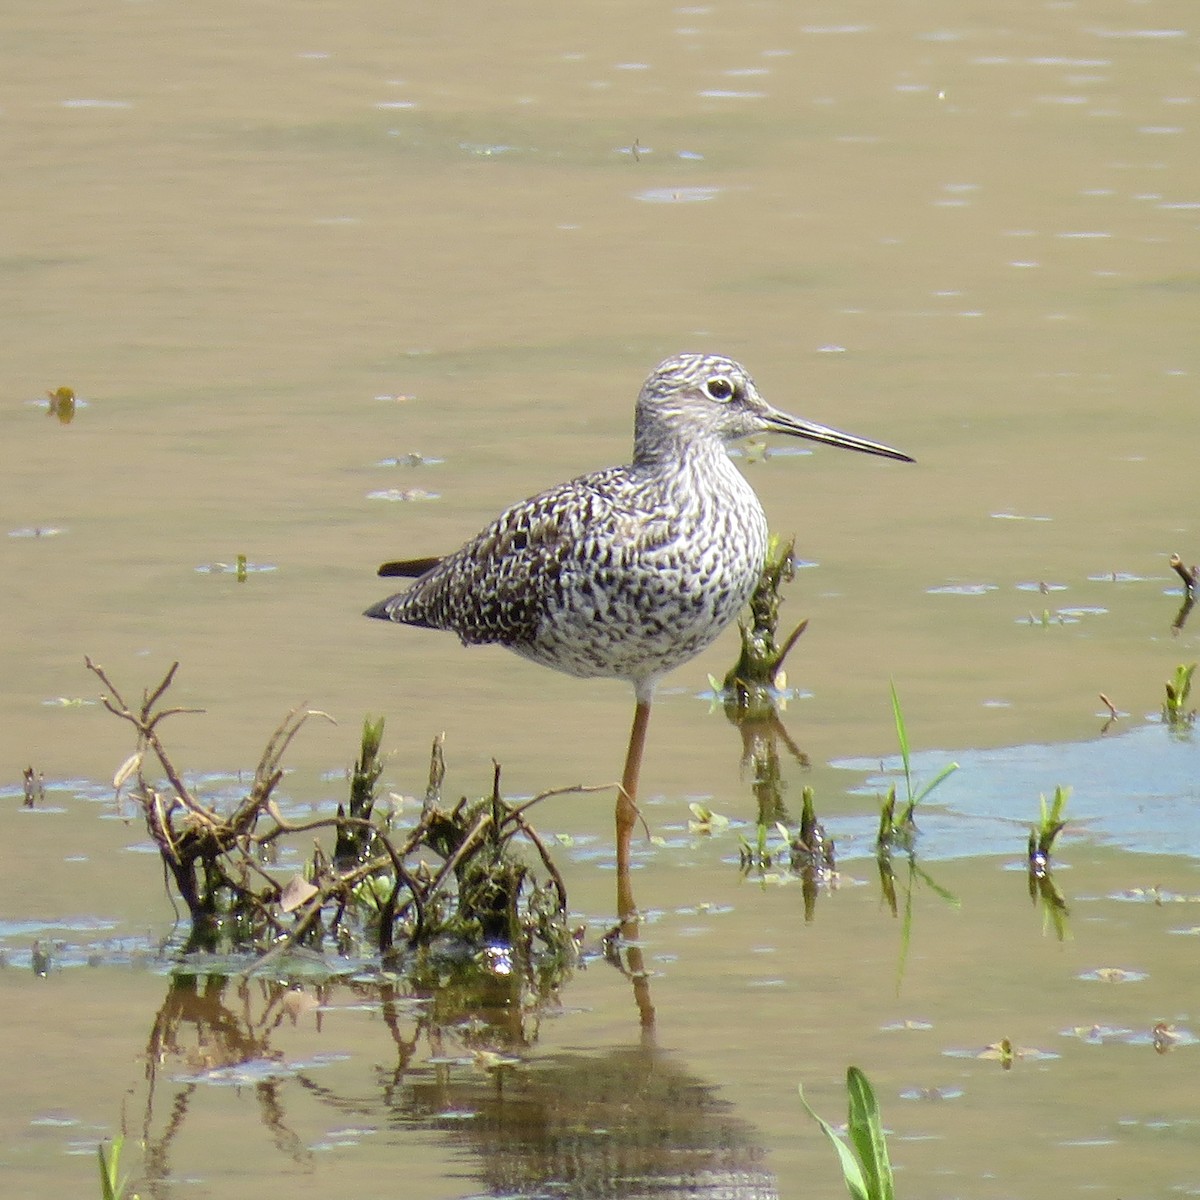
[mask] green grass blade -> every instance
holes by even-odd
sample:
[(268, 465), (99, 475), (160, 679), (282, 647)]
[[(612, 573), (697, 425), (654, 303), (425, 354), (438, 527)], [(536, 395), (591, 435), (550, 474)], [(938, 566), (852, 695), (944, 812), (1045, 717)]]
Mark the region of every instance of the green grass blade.
[(910, 855), (908, 862), (909, 869), (901, 927), (900, 946), (897, 965), (896, 986), (896, 996), (900, 994), (910, 948), (914, 910), (914, 889), (915, 863)]
[(808, 1113), (818, 1124), (837, 1151), (847, 1189), (853, 1200), (878, 1200), (869, 1191), (861, 1169), (849, 1147), (826, 1121), (817, 1114), (804, 1097), (803, 1086), (798, 1086), (798, 1092), (801, 1102)]
[(913, 798), (910, 757), (910, 749), (903, 714), (894, 680), (890, 684), (890, 691), (893, 714), (905, 777), (907, 798), (911, 802)]
[(913, 801), (914, 806), (922, 801), (941, 783), (952, 774), (959, 769), (959, 763), (951, 762), (944, 767), (930, 782), (923, 787)]
[(893, 1176), (877, 1100), (872, 1087), (861, 1070), (851, 1065), (847, 1072), (847, 1088), (849, 1099), (849, 1133), (866, 1177), (868, 1195), (874, 1200), (894, 1200)]
[(111, 1148), (107, 1154), (103, 1143), (98, 1144), (97, 1151), (99, 1165), (102, 1200), (120, 1200), (123, 1187), (119, 1180), (119, 1161), (123, 1141), (123, 1137), (115, 1137), (112, 1142)]

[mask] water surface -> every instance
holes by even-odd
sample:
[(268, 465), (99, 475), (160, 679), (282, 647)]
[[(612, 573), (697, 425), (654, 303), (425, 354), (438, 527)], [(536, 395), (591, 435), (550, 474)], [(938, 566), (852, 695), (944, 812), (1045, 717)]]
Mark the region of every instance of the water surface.
[[(673, 677), (656, 707), (643, 778), (648, 817), (670, 845), (640, 850), (661, 1055), (697, 1095), (698, 1128), (722, 1120), (752, 1187), (836, 1192), (830, 1151), (798, 1115), (796, 1082), (833, 1115), (848, 1061), (877, 1080), (909, 1191), (978, 1197), (1105, 1189), (1131, 1196), (1194, 1187), (1190, 1048), (1062, 1035), (1071, 1026), (1195, 1028), (1188, 906), (1113, 899), (1135, 888), (1195, 892), (1192, 751), (1146, 724), (1177, 665), (1198, 658), (1194, 625), (1171, 629), (1180, 602), (1166, 556), (1197, 560), (1191, 487), (1198, 306), (1195, 12), (1181, 2), (1015, 3), (987, 15), (952, 4), (526, 6), (188, 5), (166, 2), (0, 14), (4, 348), (0, 776), (8, 808), (1, 904), (10, 996), (0, 1160), (16, 1194), (58, 1196), (92, 1184), (92, 1147), (139, 1085), (166, 981), (133, 959), (167, 930), (156, 862), (101, 794), (131, 742), (96, 703), (88, 653), (133, 697), (178, 659), (177, 703), (208, 710), (168, 725), (179, 761), (220, 788), (252, 765), (279, 718), (303, 701), (336, 715), (297, 741), (288, 785), (297, 803), (330, 804), (364, 712), (386, 712), (396, 790), (420, 789), (431, 736), (446, 730), (452, 790), (483, 791), (498, 757), (512, 794), (617, 776), (632, 705), (623, 686), (561, 678), (502, 653), (364, 621), (377, 561), (454, 547), (509, 501), (628, 454), (632, 398), (653, 363), (680, 348), (721, 350), (744, 360), (774, 404), (903, 447), (917, 468), (819, 450), (746, 465), (776, 530), (795, 534), (804, 561), (787, 610), (812, 621), (789, 666), (788, 731), (814, 765), (788, 767), (789, 796), (810, 782), (857, 875), (805, 926), (796, 888), (739, 884), (735, 834), (688, 849), (687, 800), (754, 820), (738, 735), (698, 697), (733, 658), (732, 636)], [(164, 1081), (162, 1098), (192, 1088), (186, 1147), (152, 1164), (160, 1194), (250, 1195), (347, 1187), (370, 1196), (396, 1171), (421, 1195), (457, 1197), (517, 1186), (481, 1165), (483, 1136), (456, 1135), (384, 1094), (395, 1045), (375, 1010), (281, 1024), (288, 1060), (346, 1054), (265, 1085), (287, 1119), (265, 1124), (264, 1082)], [(894, 993), (898, 935), (861, 857), (875, 806), (862, 773), (895, 752), (887, 681), (899, 688), (913, 743), (964, 763), (929, 819), (930, 860), (961, 910), (923, 893), (904, 990)], [(597, 965), (578, 978), (530, 1051), (554, 1073), (591, 1054), (622, 1078), (639, 1035), (626, 981)], [(1059, 945), (1004, 864), (1018, 859), (1039, 795), (1062, 783), (1083, 820), (1064, 849), (1074, 940)], [(562, 799), (541, 820), (577, 842), (567, 862), (574, 905), (598, 928), (611, 909), (608, 802)], [(945, 1053), (1004, 1038), (1060, 1056), (997, 1064)], [(24, 767), (44, 773), (55, 815), (16, 812)], [(66, 427), (44, 413), (44, 393), (66, 385), (86, 401)], [(47, 980), (27, 971), (37, 936), (65, 943)], [(1111, 986), (1081, 976), (1109, 965), (1147, 975)], [(1103, 691), (1126, 716), (1102, 743)], [(962, 1090), (939, 1102), (901, 1099), (911, 1088)], [(251, 1026), (263, 1014), (224, 996)], [(911, 1017), (933, 1031), (884, 1029)]]

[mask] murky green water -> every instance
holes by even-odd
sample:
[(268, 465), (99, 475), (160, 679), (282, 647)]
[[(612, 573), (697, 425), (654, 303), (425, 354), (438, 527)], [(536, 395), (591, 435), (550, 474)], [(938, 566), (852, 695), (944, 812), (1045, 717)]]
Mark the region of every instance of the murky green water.
[[(908, 1194), (953, 1196), (1189, 1194), (1195, 1187), (1193, 895), (1197, 849), (1193, 747), (1147, 725), (1177, 664), (1198, 658), (1193, 624), (1176, 633), (1171, 551), (1198, 560), (1192, 499), (1200, 201), (1193, 6), (1182, 2), (1009, 4), (1000, 14), (950, 4), (390, 6), (76, 5), (0, 14), (0, 299), (3, 305), (0, 771), (5, 851), (0, 920), (8, 962), (0, 1166), (14, 1195), (75, 1195), (94, 1183), (93, 1142), (122, 1123), (147, 1141), (154, 1196), (314, 1193), (465, 1195), (600, 1189), (656, 1170), (639, 1148), (670, 1112), (690, 1170), (740, 1171), (746, 1191), (837, 1195), (833, 1158), (793, 1098), (800, 1080), (823, 1113), (839, 1112), (844, 1066), (855, 1061), (877, 1082)], [(445, 729), (453, 790), (485, 790), (495, 756), (513, 793), (618, 775), (631, 706), (623, 686), (562, 679), (500, 652), (362, 621), (379, 560), (452, 548), (513, 498), (627, 455), (633, 395), (659, 357), (689, 347), (736, 354), (778, 406), (896, 444), (919, 458), (914, 470), (825, 451), (747, 465), (776, 529), (799, 535), (791, 616), (812, 621), (790, 665), (789, 733), (814, 766), (787, 774), (792, 797), (808, 781), (847, 856), (844, 885), (804, 924), (798, 888), (739, 883), (735, 833), (699, 842), (685, 832), (690, 798), (752, 821), (739, 735), (697, 697), (733, 657), (728, 640), (673, 677), (656, 706), (643, 778), (647, 817), (669, 845), (638, 851), (658, 1039), (641, 1047), (628, 982), (597, 962), (573, 982), (502, 1093), (439, 1047), (343, 987), (321, 1012), (227, 989), (149, 1071), (167, 980), (124, 955), (167, 930), (156, 861), (101, 796), (130, 741), (94, 703), (87, 653), (134, 695), (179, 659), (178, 702), (208, 713), (174, 719), (170, 745), (195, 773), (250, 769), (280, 716), (303, 701), (337, 715), (296, 744), (288, 786), (303, 803), (328, 801), (363, 712), (387, 712), (397, 790), (421, 788), (430, 737)], [(896, 681), (914, 744), (964, 763), (927, 819), (929, 868), (962, 908), (921, 892), (904, 988), (895, 996), (898, 925), (882, 913), (865, 850), (875, 802), (862, 774), (895, 750), (887, 681)], [(1040, 793), (1074, 784), (1060, 883), (1072, 904), (1071, 942), (1044, 936), (1016, 861)], [(574, 906), (598, 927), (611, 910), (610, 804), (564, 797), (540, 821), (575, 838), (566, 862)], [(228, 1044), (287, 1065), (275, 1074), (208, 1078)], [(17, 812), (24, 767), (44, 773), (59, 814)], [(1004, 1039), (1058, 1056), (998, 1063), (950, 1054)], [(67, 427), (45, 415), (43, 393), (67, 384), (85, 401)], [(63, 940), (46, 980), (27, 969), (33, 939)], [(1182, 1032), (1165, 1054), (1146, 1039), (1159, 1021)], [(1104, 692), (1125, 715), (1102, 740)], [(1106, 966), (1146, 978), (1083, 977)], [(1159, 886), (1168, 902), (1121, 897)], [(248, 558), (246, 582), (219, 567)]]

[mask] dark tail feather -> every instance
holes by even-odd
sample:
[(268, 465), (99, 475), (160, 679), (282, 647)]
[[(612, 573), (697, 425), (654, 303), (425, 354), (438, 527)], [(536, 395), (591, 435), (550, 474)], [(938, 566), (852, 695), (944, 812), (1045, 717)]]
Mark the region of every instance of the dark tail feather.
[[(396, 561), (385, 563), (379, 567), (377, 574), (381, 576), (394, 576), (410, 578), (418, 578), (442, 562), (441, 556), (430, 557)], [(380, 615), (369, 610), (367, 615)]]
[(394, 597), (390, 597), (373, 605), (364, 611), (364, 616), (385, 620), (391, 620), (391, 616), (389, 607)]
[(408, 593), (399, 593), (376, 603), (364, 611), (363, 615), (372, 618), (396, 622), (408, 625), (426, 628), (436, 628), (421, 616), (419, 612), (410, 615), (396, 616), (397, 612), (403, 608), (402, 602)]

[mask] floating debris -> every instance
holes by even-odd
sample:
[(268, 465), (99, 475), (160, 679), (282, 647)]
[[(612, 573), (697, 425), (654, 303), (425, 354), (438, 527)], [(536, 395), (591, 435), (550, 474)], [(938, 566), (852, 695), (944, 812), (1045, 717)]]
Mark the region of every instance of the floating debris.
[(69, 387), (63, 386), (53, 391), (45, 392), (49, 401), (48, 415), (57, 418), (61, 424), (69, 424), (74, 418), (77, 405), (77, 399), (74, 390)]
[(372, 491), (367, 494), (368, 499), (392, 502), (419, 502), (436, 500), (440, 498), (440, 494), (420, 488), (391, 488)]
[(13, 538), (26, 539), (40, 539), (58, 536), (66, 531), (64, 527), (44, 526), (26, 527), (8, 531), (8, 536)]
[(1148, 973), (1116, 967), (1100, 967), (1092, 970), (1080, 973), (1077, 978), (1088, 981), (1097, 981), (1109, 983), (1119, 983), (1140, 982), (1148, 978)]

